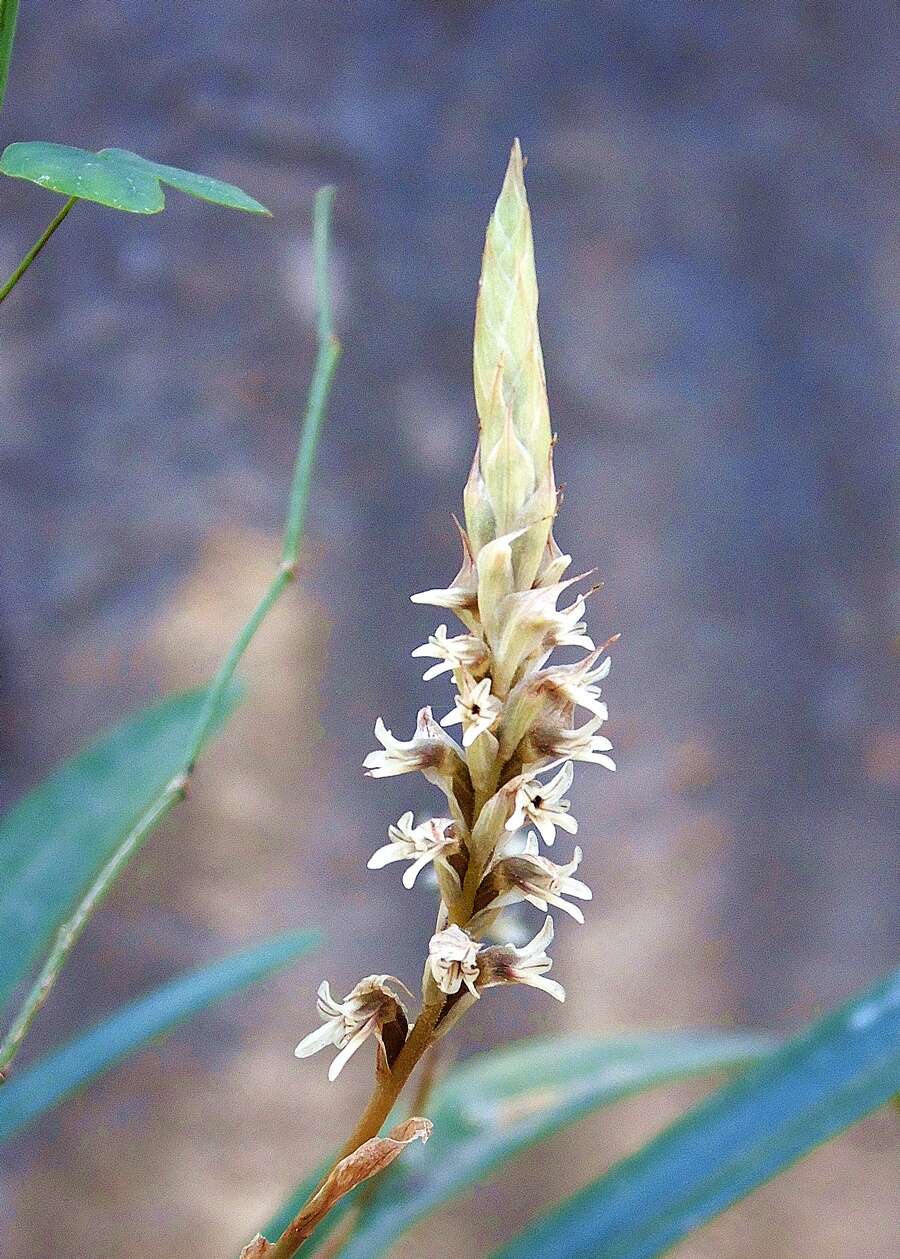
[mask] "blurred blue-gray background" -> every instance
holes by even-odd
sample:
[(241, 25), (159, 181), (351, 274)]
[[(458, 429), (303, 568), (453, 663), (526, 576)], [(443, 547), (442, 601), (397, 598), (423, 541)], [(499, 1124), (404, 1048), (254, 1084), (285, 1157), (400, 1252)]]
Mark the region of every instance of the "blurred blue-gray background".
[[(0, 1233), (8, 1259), (132, 1254), (135, 1235), (156, 1255), (190, 1243), (198, 1259), (232, 1253), (350, 1121), (367, 1083), (362, 1064), (328, 1087), (322, 1062), (295, 1063), (289, 1049), (315, 1019), (311, 997), (322, 972), (344, 991), (366, 971), (396, 971), (413, 987), (433, 910), (427, 889), (406, 895), (391, 871), (367, 875), (364, 860), (402, 809), (428, 806), (424, 784), (365, 782), (358, 771), (378, 713), (402, 736), (421, 702), (450, 706), (441, 681), (424, 685), (409, 652), (435, 624), (407, 595), (456, 571), (453, 524), (474, 439), (469, 347), (482, 236), (514, 134), (525, 147), (542, 295), (541, 322), (565, 503), (557, 534), (580, 568), (597, 565), (606, 585), (589, 610), (594, 631), (624, 633), (608, 687), (619, 774), (581, 773), (573, 799), (595, 898), (587, 927), (561, 931), (556, 966), (570, 991), (567, 1030), (735, 1023), (793, 1028), (897, 960), (900, 866), (895, 821), (900, 755), (896, 710), (897, 98), (898, 22), (891, 3), (354, 3), (24, 0), (1, 137), (122, 147), (234, 181), (272, 207), (265, 222), (168, 194), (166, 213), (147, 220), (81, 204), (4, 307), (0, 355), (0, 679), (2, 790), (8, 803), (88, 734), (161, 691), (203, 678), (265, 583), (275, 551), (313, 343), (308, 211), (317, 184), (338, 184), (334, 280), (344, 355), (321, 456), (301, 583), (247, 660), (252, 696), (199, 775), (192, 801), (151, 844), (91, 928), (33, 1038), (35, 1050), (179, 967), (275, 927), (316, 922), (331, 934), (325, 954), (142, 1056), (17, 1142), (0, 1182)], [(680, 1248), (690, 1259), (789, 1259), (897, 1254), (896, 1118), (878, 1116)], [(698, 1094), (685, 1088), (633, 1103), (520, 1167), (518, 1175), (397, 1248), (397, 1255), (444, 1259), (450, 1227), (457, 1259), (478, 1259), (532, 1210), (608, 1165)], [(8, 180), (0, 190), (0, 262), (8, 272), (59, 206), (52, 194)], [(480, 1010), (459, 1039), (466, 1051), (503, 1035), (554, 1029), (558, 1013), (531, 994)]]

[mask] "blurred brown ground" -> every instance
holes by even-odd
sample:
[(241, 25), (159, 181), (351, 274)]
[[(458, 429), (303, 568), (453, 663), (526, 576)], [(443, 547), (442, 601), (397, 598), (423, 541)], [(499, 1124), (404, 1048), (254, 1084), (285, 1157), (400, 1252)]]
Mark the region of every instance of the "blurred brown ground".
[[(304, 573), (248, 656), (249, 699), (199, 772), (191, 801), (154, 838), (87, 933), (33, 1036), (33, 1053), (180, 968), (281, 927), (314, 923), (330, 937), (321, 954), (203, 1018), (123, 1067), (9, 1146), (0, 1179), (0, 1250), (7, 1259), (85, 1259), (89, 1254), (230, 1256), (349, 1123), (367, 1085), (363, 1054), (333, 1088), (321, 1060), (297, 1064), (290, 1049), (314, 1019), (313, 990), (324, 973), (343, 991), (363, 972), (392, 970), (414, 986), (433, 911), (428, 892), (364, 870), (389, 821), (432, 798), (421, 784), (363, 781), (359, 767), (377, 714), (405, 733), (419, 703), (445, 697), (408, 656), (435, 622), (407, 596), (455, 571), (451, 524), (473, 443), (468, 349), (481, 236), (513, 133), (529, 152), (547, 364), (565, 500), (560, 541), (607, 583), (589, 613), (596, 633), (625, 632), (607, 688), (620, 772), (579, 775), (573, 799), (595, 898), (586, 928), (562, 928), (555, 963), (569, 991), (564, 1030), (713, 1025), (796, 1027), (897, 962), (898, 871), (893, 552), (897, 257), (894, 9), (886, 4), (756, 5), (568, 5), (548, 17), (541, 5), (236, 3), (159, 6), (77, 0), (62, 19), (48, 0), (24, 7), (4, 136), (119, 145), (236, 180), (275, 209), (264, 225), (171, 196), (165, 214), (145, 223), (81, 206), (4, 309), (0, 598), (3, 791), (12, 799), (87, 734), (158, 691), (198, 681), (218, 659), (270, 572), (312, 345), (307, 212), (317, 182), (339, 181), (335, 265), (338, 320), (346, 346), (315, 493)], [(884, 1112), (835, 1142), (677, 1249), (683, 1259), (896, 1259), (900, 1229), (895, 1116)], [(396, 1247), (406, 1259), (445, 1259), (450, 1215), (455, 1259), (478, 1259), (528, 1215), (634, 1147), (703, 1091), (694, 1085), (633, 1100), (518, 1163), (518, 1171)], [(561, 1025), (553, 1004), (518, 992), (480, 1008), (458, 1036), (460, 1052)], [(10, 268), (50, 215), (51, 198), (11, 181), (3, 191), (0, 262)]]

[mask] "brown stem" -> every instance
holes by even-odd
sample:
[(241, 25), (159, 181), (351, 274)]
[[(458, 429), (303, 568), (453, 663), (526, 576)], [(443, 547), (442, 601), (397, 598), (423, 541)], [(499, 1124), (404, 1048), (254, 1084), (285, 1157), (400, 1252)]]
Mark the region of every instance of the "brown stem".
[[(434, 1029), (444, 1005), (443, 995), (439, 993), (426, 1000), (405, 1044), (394, 1064), (390, 1073), (379, 1076), (373, 1094), (353, 1132), (337, 1156), (335, 1164), (353, 1153), (366, 1141), (377, 1135), (389, 1115), (410, 1075), (432, 1042)], [(264, 1251), (265, 1259), (291, 1259), (303, 1244), (305, 1227), (304, 1214), (310, 1202), (307, 1202), (276, 1241)]]

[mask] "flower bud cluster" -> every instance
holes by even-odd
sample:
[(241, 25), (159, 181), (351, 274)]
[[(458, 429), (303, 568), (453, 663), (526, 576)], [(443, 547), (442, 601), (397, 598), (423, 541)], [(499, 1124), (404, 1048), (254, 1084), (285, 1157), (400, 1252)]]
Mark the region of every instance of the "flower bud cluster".
[[(439, 721), (424, 706), (410, 741), (397, 740), (379, 718), (374, 731), (380, 747), (367, 756), (363, 766), (372, 778), (418, 772), (443, 792), (449, 813), (417, 823), (410, 811), (388, 830), (388, 841), (369, 858), (370, 869), (408, 861), (402, 881), (410, 889), (425, 866), (434, 868), (440, 899), (436, 930), (430, 943), (423, 984), (426, 1000), (444, 1002), (436, 1027), (438, 1034), (487, 988), (516, 982), (540, 988), (561, 1002), (563, 987), (548, 978), (553, 909), (584, 923), (580, 902), (591, 900), (591, 889), (574, 875), (583, 857), (577, 846), (567, 862), (555, 863), (540, 850), (555, 844), (558, 830), (574, 836), (579, 829), (566, 798), (577, 761), (614, 769), (610, 741), (600, 732), (609, 714), (599, 686), (609, 672), (608, 642), (597, 649), (584, 620), (588, 592), (574, 590), (586, 577), (565, 578), (572, 559), (558, 548), (551, 530), (557, 510), (549, 417), (537, 319), (537, 291), (521, 152), (516, 143), (487, 236), (476, 317), (475, 380), (480, 437), (464, 497), (466, 528), (459, 527), (463, 562), (448, 586), (412, 595), (413, 601), (453, 613), (463, 630), (452, 636), (443, 623), (412, 656), (433, 660), (423, 678), (452, 680), (453, 701)], [(386, 1029), (395, 1037), (400, 1024), (399, 1001), (377, 976), (358, 985), (343, 1003), (332, 1003), (325, 984), (319, 998), (325, 1026), (300, 1043), (298, 1054), (331, 1042), (341, 1047), (334, 1074), (367, 1034), (376, 1036), (390, 1066)], [(487, 943), (502, 909), (523, 901), (546, 914), (540, 931), (524, 948)], [(586, 653), (574, 663), (555, 663), (550, 658), (561, 647)], [(459, 725), (459, 743), (446, 731)]]

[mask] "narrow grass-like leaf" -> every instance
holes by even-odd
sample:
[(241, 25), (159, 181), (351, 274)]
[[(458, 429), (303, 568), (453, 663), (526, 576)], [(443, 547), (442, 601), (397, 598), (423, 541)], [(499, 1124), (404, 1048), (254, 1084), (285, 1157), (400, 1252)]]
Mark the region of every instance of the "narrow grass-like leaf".
[[(131, 717), (102, 736), (55, 771), (0, 820), (0, 1010), (5, 1006), (18, 984), (25, 979), (52, 936), (77, 903), (85, 888), (125, 837), (136, 820), (184, 764), (185, 753), (205, 700), (205, 689), (175, 695)], [(217, 718), (220, 724), (237, 703), (238, 688), (233, 688)]]
[(537, 1222), (496, 1255), (498, 1259), (654, 1259), (690, 1232), (827, 1140), (891, 1098), (900, 1088), (900, 974), (898, 970), (816, 1024), (695, 1108), (649, 1144)]
[(209, 965), (186, 973), (125, 1006), (11, 1078), (0, 1090), (0, 1142), (7, 1139), (149, 1042), (164, 1035), (203, 1008), (285, 966), (312, 949), (319, 942), (315, 932), (299, 931), (276, 936)]
[(111, 148), (94, 153), (71, 146), (41, 141), (15, 143), (8, 146), (0, 159), (0, 173), (27, 180), (62, 195), (95, 202), (115, 209), (134, 213), (153, 214), (163, 210), (166, 202), (161, 184), (167, 184), (195, 198), (246, 212), (269, 215), (267, 208), (235, 186), (213, 178), (151, 161), (129, 151)]
[[(418, 1220), (449, 1199), (485, 1179), (510, 1158), (594, 1110), (665, 1081), (739, 1069), (774, 1048), (773, 1038), (723, 1032), (647, 1034), (598, 1040), (571, 1038), (526, 1041), (471, 1058), (448, 1074), (424, 1109), (435, 1124), (431, 1141), (381, 1178), (354, 1235), (340, 1253), (343, 1259), (374, 1259)], [(276, 1237), (285, 1220), (290, 1220), (298, 1194), (282, 1209), (265, 1234)]]
[(18, 15), (18, 0), (0, 0), (0, 109), (4, 102)]

